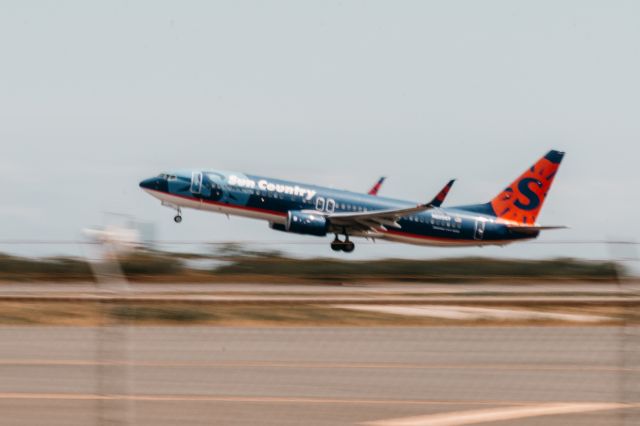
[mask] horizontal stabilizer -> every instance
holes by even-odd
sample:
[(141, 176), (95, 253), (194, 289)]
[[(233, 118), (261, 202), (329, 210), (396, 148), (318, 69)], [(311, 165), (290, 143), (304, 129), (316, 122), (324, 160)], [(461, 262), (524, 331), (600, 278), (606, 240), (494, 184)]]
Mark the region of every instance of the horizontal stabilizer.
[(551, 230), (567, 229), (567, 226), (546, 226), (524, 225), (507, 225), (509, 230), (521, 233), (535, 233), (540, 231)]

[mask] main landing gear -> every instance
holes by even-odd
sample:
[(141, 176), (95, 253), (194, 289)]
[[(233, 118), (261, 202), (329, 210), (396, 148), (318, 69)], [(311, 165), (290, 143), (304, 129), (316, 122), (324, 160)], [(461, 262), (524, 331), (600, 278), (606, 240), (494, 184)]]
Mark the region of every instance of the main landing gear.
[(341, 241), (338, 236), (338, 234), (335, 234), (335, 238), (331, 244), (331, 249), (334, 251), (342, 251), (348, 253), (353, 252), (355, 248), (355, 244), (349, 240), (348, 234), (345, 234), (345, 241)]

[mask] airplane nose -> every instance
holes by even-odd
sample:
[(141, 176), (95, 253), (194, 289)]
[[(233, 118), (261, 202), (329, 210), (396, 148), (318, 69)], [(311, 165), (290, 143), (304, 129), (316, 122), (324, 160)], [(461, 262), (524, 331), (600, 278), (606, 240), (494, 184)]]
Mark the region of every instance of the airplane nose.
[(158, 176), (156, 177), (149, 178), (140, 182), (139, 185), (142, 189), (149, 190), (159, 191), (164, 192), (168, 192), (168, 182), (165, 176)]
[(144, 189), (159, 189), (160, 179), (156, 177), (152, 177), (154, 178), (149, 178), (141, 181), (139, 184), (140, 187)]

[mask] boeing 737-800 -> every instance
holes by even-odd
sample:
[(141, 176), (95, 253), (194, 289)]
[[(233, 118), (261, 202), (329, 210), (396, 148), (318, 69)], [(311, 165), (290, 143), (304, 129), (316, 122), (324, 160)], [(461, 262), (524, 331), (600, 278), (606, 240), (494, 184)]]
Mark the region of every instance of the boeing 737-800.
[(330, 247), (336, 251), (352, 252), (355, 246), (349, 237), (362, 237), (425, 245), (448, 246), (467, 246), (500, 245), (536, 238), (542, 230), (563, 228), (538, 225), (536, 220), (565, 153), (552, 150), (488, 203), (445, 208), (441, 206), (454, 182), (450, 181), (430, 202), (420, 204), (377, 196), (384, 177), (366, 194), (235, 172), (215, 170), (189, 170), (164, 173), (140, 182), (140, 187), (166, 205), (176, 210), (175, 222), (182, 222), (181, 208), (191, 208), (264, 220), (275, 230), (313, 236), (336, 235)]

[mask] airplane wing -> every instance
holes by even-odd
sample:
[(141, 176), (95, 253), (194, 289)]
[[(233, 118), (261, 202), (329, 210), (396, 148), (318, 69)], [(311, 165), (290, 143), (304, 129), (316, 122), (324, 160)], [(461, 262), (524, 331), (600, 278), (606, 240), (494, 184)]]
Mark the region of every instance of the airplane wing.
[(373, 187), (369, 190), (368, 195), (377, 195), (377, 194), (386, 178), (387, 177), (380, 177), (380, 178)]
[(406, 208), (359, 212), (348, 212), (334, 213), (326, 215), (327, 220), (334, 226), (367, 231), (374, 231), (385, 230), (389, 227), (394, 228), (402, 228), (397, 222), (402, 217), (440, 207), (445, 199), (455, 180), (451, 180), (438, 194), (435, 198), (428, 203)]

